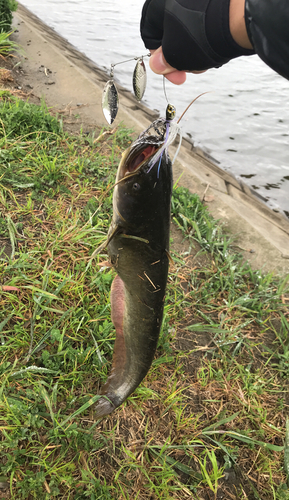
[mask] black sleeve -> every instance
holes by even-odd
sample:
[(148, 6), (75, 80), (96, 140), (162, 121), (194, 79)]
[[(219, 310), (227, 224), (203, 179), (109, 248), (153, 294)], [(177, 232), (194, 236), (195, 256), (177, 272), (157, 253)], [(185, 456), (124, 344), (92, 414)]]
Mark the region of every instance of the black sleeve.
[(285, 78), (289, 79), (289, 0), (246, 0), (245, 9), (245, 16), (247, 31), (251, 42), (254, 47), (256, 52), (262, 60), (274, 70)]
[(146, 0), (143, 8), (141, 22), (141, 33), (145, 46), (149, 49), (155, 49), (162, 45), (164, 57), (171, 66), (177, 69), (187, 71), (204, 70), (214, 67), (218, 67), (236, 57), (243, 55), (252, 55), (254, 51), (241, 48), (232, 38), (229, 27), (229, 12), (230, 0)]

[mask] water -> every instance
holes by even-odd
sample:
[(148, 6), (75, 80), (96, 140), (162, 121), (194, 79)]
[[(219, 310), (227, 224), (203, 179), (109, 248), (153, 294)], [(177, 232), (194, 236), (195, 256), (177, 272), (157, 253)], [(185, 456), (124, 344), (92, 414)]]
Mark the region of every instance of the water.
[[(210, 92), (196, 101), (182, 121), (183, 131), (190, 134), (196, 144), (206, 150), (219, 161), (221, 166), (254, 188), (268, 200), (268, 205), (275, 209), (283, 210), (289, 218), (289, 157), (288, 153), (289, 121), (289, 82), (275, 73), (256, 56), (239, 58), (218, 69), (213, 69), (200, 75), (188, 75), (187, 82), (179, 87), (167, 83), (166, 88), (169, 101), (176, 105), (178, 117), (192, 99), (202, 92)], [(111, 64), (146, 53), (139, 35), (139, 23), (143, 0), (107, 0), (103, 2), (92, 0), (22, 0), (23, 4), (68, 40), (97, 64), (108, 71)], [(148, 85), (144, 101), (150, 108), (159, 110), (163, 116), (166, 104), (163, 92), (162, 77), (152, 74), (147, 63), (148, 73)], [(135, 62), (115, 67), (115, 77), (123, 86), (132, 89), (132, 74)]]

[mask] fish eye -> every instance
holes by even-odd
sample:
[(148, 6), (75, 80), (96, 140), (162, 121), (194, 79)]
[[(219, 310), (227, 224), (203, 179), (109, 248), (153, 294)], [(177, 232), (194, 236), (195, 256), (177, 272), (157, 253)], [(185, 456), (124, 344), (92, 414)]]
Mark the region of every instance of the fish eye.
[(138, 191), (140, 189), (140, 185), (138, 183), (134, 183), (133, 185), (133, 189), (136, 191)]

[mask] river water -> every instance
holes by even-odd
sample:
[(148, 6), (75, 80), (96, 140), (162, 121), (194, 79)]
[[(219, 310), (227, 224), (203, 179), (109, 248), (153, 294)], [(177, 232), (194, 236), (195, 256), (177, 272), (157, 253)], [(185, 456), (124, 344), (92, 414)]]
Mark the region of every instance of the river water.
[[(179, 87), (167, 82), (166, 89), (169, 101), (176, 106), (178, 117), (194, 97), (203, 92), (210, 92), (196, 101), (182, 120), (183, 132), (189, 134), (194, 143), (207, 151), (220, 162), (220, 166), (244, 181), (266, 198), (269, 206), (273, 209), (283, 211), (289, 218), (289, 154), (288, 150), (289, 128), (289, 82), (275, 73), (256, 56), (239, 58), (218, 69), (213, 69), (201, 75), (188, 75), (187, 82)], [(108, 71), (111, 63), (116, 63), (129, 58), (146, 54), (139, 32), (139, 23), (143, 0), (40, 0), (21, 0), (23, 4), (102, 68)], [(166, 104), (163, 90), (162, 77), (152, 73), (147, 62), (148, 76), (148, 86), (143, 100), (150, 108), (159, 110), (163, 116)], [(136, 62), (131, 62), (115, 67), (115, 78), (122, 86), (132, 89), (132, 73)]]

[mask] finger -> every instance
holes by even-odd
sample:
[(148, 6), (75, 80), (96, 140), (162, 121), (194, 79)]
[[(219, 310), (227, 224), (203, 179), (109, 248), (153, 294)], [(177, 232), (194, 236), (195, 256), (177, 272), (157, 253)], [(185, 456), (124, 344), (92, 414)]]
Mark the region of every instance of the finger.
[(164, 76), (170, 81), (170, 82), (176, 85), (180, 85), (186, 82), (186, 73), (181, 71), (176, 70)]
[(153, 50), (151, 52), (151, 56), (149, 62), (151, 69), (156, 73), (165, 75), (172, 72), (172, 71), (176, 71), (175, 68), (171, 67), (166, 61), (163, 55), (162, 48), (162, 47), (157, 48), (159, 49)]

